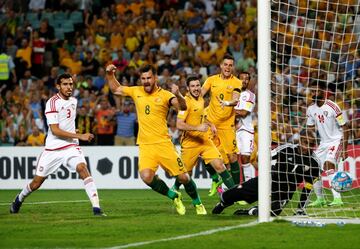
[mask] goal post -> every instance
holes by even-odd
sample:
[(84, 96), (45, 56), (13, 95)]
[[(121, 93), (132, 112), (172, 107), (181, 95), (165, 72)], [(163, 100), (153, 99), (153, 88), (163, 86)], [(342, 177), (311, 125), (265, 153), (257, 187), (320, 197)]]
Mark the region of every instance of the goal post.
[(270, 219), (270, 201), (271, 192), (270, 165), (271, 125), (270, 127), (271, 121), (270, 117), (271, 113), (270, 104), (270, 84), (271, 80), (270, 59), (270, 22), (271, 18), (270, 13), (270, 1), (258, 1), (257, 9), (258, 31), (257, 35), (258, 37), (258, 104), (258, 131), (259, 135), (258, 148), (258, 159), (259, 195), (259, 211), (258, 222), (268, 222)]
[[(360, 223), (360, 91), (360, 0), (336, 0), (332, 1), (324, 0), (266, 0), (257, 2), (257, 22), (258, 52), (257, 56), (258, 82), (257, 90), (258, 108), (258, 138), (259, 213), (258, 222), (270, 222), (271, 190), (271, 147), (297, 143), (299, 132), (307, 128), (306, 121), (306, 112), (312, 101), (310, 86), (312, 82), (320, 82), (325, 83), (325, 97), (335, 103), (334, 110), (338, 106), (349, 126), (349, 133), (347, 150), (349, 155), (342, 164), (339, 159), (335, 166), (340, 170), (347, 171), (353, 180), (352, 189), (341, 194), (342, 205), (334, 206), (324, 205), (317, 207), (306, 206), (307, 219), (346, 219)], [(331, 177), (323, 173), (320, 179), (323, 189), (322, 193), (326, 204), (332, 203), (335, 196), (331, 188)], [(302, 185), (301, 184), (291, 200), (285, 207), (280, 216), (285, 217), (294, 217)], [(309, 201), (313, 202), (317, 198), (313, 190), (310, 195)], [(319, 133), (317, 133), (317, 147), (320, 141)]]

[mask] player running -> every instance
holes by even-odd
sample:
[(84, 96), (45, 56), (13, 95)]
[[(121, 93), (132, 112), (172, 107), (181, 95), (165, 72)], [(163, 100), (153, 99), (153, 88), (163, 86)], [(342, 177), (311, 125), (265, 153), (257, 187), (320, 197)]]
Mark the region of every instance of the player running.
[[(187, 172), (191, 175), (192, 170), (197, 164), (199, 155), (204, 160), (205, 164), (210, 164), (213, 168), (221, 177), (223, 182), (229, 188), (231, 188), (235, 185), (232, 177), (227, 170), (224, 164), (220, 153), (211, 139), (211, 134), (209, 134), (209, 128), (211, 128), (212, 132), (216, 133), (216, 129), (214, 125), (206, 121), (206, 116), (204, 112), (204, 100), (201, 94), (201, 85), (197, 76), (189, 76), (186, 81), (188, 93), (185, 97), (187, 107), (187, 111), (179, 111), (177, 118), (177, 128), (183, 131), (181, 139), (181, 155)], [(173, 187), (178, 190), (181, 184), (178, 180), (176, 180)]]
[(45, 148), (38, 159), (35, 176), (33, 180), (28, 184), (24, 188), (16, 197), (10, 207), (10, 213), (18, 213), (23, 202), (29, 195), (40, 187), (47, 177), (57, 171), (59, 167), (63, 165), (71, 171), (77, 171), (80, 177), (83, 181), (86, 192), (91, 202), (94, 215), (101, 216), (106, 216), (102, 211), (100, 207), (98, 193), (94, 181), (87, 168), (87, 164), (79, 144), (79, 140), (86, 141), (91, 141), (95, 136), (89, 133), (81, 134), (76, 133), (75, 128), (75, 123), (77, 103), (77, 99), (72, 97), (74, 86), (73, 79), (70, 74), (65, 73), (57, 77), (56, 86), (59, 92), (47, 101), (45, 110), (45, 114), (49, 128), (45, 144)]
[[(321, 162), (321, 167), (326, 173), (330, 179), (330, 183), (336, 173), (336, 165), (338, 161), (338, 157), (342, 154), (343, 159), (347, 159), (347, 149), (349, 132), (349, 128), (347, 122), (344, 118), (341, 110), (337, 104), (330, 100), (325, 98), (326, 83), (323, 81), (314, 81), (311, 85), (312, 98), (314, 102), (307, 110), (307, 127), (316, 127), (316, 128), (320, 136), (320, 144), (315, 152), (315, 153), (319, 158)], [(317, 200), (309, 204), (309, 207), (317, 207), (326, 205), (326, 201), (322, 192), (322, 181), (319, 181), (314, 184), (314, 191), (317, 197)], [(341, 194), (331, 188), (333, 196), (333, 201), (328, 205), (333, 206), (338, 206), (343, 205)]]
[(182, 161), (168, 135), (167, 121), (166, 117), (171, 106), (177, 109), (186, 110), (186, 103), (178, 88), (174, 83), (172, 86), (172, 93), (161, 88), (157, 84), (157, 77), (155, 68), (150, 65), (146, 65), (140, 69), (140, 79), (143, 86), (132, 86), (134, 87), (123, 86), (117, 81), (114, 74), (116, 69), (115, 65), (108, 65), (106, 69), (107, 73), (106, 77), (111, 90), (115, 95), (126, 96), (130, 96), (134, 101), (136, 108), (139, 125), (139, 131), (137, 141), (139, 145), (139, 171), (143, 182), (157, 192), (168, 197), (173, 201), (177, 211), (180, 215), (184, 215), (186, 211), (181, 199), (181, 194), (169, 188), (164, 181), (159, 178), (155, 173), (159, 165), (171, 175), (177, 177), (178, 181), (184, 185), (185, 190), (192, 199), (192, 202), (196, 209), (197, 214), (206, 214), (206, 210), (202, 203), (198, 194), (196, 185), (187, 172)]
[[(233, 107), (237, 104), (239, 98), (242, 85), (241, 81), (233, 75), (234, 61), (234, 57), (226, 53), (220, 65), (221, 73), (216, 75), (210, 76), (204, 83), (202, 87), (202, 96), (205, 96), (206, 93), (210, 92), (210, 102), (208, 108), (207, 117), (209, 121), (215, 125), (221, 145), (223, 146), (229, 160), (230, 164), (231, 173), (234, 180), (235, 184), (239, 184), (240, 180), (240, 170), (237, 158), (237, 153), (238, 151), (236, 143), (235, 127), (235, 112)], [(224, 162), (228, 161), (224, 157)], [(215, 183), (211, 186), (217, 186)]]

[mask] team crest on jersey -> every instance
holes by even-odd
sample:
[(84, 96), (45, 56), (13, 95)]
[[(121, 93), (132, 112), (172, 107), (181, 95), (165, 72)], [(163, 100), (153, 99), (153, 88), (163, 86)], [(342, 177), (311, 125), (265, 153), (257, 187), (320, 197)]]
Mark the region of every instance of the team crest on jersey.
[(247, 97), (245, 95), (244, 97), (243, 95), (242, 100), (246, 101)]
[(323, 112), (326, 117), (328, 116), (328, 111), (325, 111)]
[(159, 97), (157, 98), (155, 98), (155, 102), (158, 103), (162, 102), (161, 101), (161, 98)]

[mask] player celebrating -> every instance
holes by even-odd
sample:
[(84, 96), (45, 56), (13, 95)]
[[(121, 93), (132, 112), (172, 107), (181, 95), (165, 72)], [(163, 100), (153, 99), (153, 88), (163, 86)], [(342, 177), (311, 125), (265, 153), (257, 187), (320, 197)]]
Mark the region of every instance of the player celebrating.
[[(311, 150), (315, 141), (315, 135), (307, 134), (304, 129), (300, 134), (299, 145), (287, 144), (280, 146), (272, 151), (272, 160), (271, 177), (272, 181), (271, 188), (271, 215), (275, 216), (280, 214), (287, 203), (291, 199), (299, 184), (305, 182), (300, 198), (298, 206), (297, 214), (306, 214), (304, 209), (313, 184), (319, 176), (320, 169), (320, 165), (315, 155)], [(213, 214), (220, 214), (226, 207), (230, 206), (239, 201), (245, 201), (250, 204), (254, 202), (258, 201), (258, 176), (245, 182), (236, 188), (230, 189), (224, 192), (221, 197), (221, 201), (216, 205), (212, 211)], [(233, 214), (242, 215), (258, 215), (258, 207), (253, 207), (248, 210), (238, 210)]]
[[(187, 172), (191, 175), (192, 169), (196, 166), (199, 154), (206, 164), (210, 164), (213, 168), (221, 177), (225, 185), (229, 188), (234, 187), (234, 181), (223, 163), (221, 154), (220, 153), (211, 139), (208, 132), (210, 126), (215, 133), (216, 131), (215, 126), (207, 122), (206, 117), (204, 114), (204, 100), (201, 94), (201, 85), (197, 76), (189, 76), (186, 81), (187, 85), (188, 94), (185, 98), (187, 107), (187, 111), (179, 111), (177, 118), (177, 128), (183, 131), (181, 141), (181, 155)], [(179, 189), (181, 183), (176, 179), (174, 186), (175, 189)]]
[(254, 149), (254, 129), (251, 114), (254, 109), (255, 105), (256, 97), (254, 93), (249, 90), (250, 74), (247, 72), (241, 72), (240, 75), (240, 80), (242, 80), (242, 92), (241, 92), (238, 104), (235, 107), (236, 114), (240, 117), (237, 127), (236, 136), (237, 144), (240, 154), (241, 162), (244, 174), (244, 181), (246, 181), (254, 177), (255, 177), (255, 169), (250, 162), (250, 157)]
[[(308, 107), (307, 112), (307, 127), (316, 127), (320, 137), (320, 144), (315, 152), (315, 154), (320, 158), (322, 170), (324, 170), (329, 177), (331, 181), (335, 175), (336, 165), (341, 147), (343, 147), (343, 159), (347, 158), (348, 130), (348, 125), (344, 119), (342, 111), (337, 104), (330, 100), (325, 98), (326, 83), (323, 81), (314, 81), (311, 85), (311, 91), (314, 104)], [(309, 206), (317, 207), (327, 205), (322, 192), (322, 181), (319, 181), (314, 184), (314, 191), (317, 197), (317, 200), (309, 204)], [(334, 199), (329, 205), (332, 206), (336, 206), (343, 205), (340, 193), (336, 192), (335, 190), (331, 189)]]
[(184, 215), (186, 211), (181, 199), (181, 194), (172, 190), (155, 174), (159, 165), (171, 175), (176, 176), (179, 182), (183, 184), (186, 191), (192, 199), (192, 201), (196, 209), (197, 214), (206, 214), (206, 210), (202, 204), (198, 194), (196, 185), (187, 173), (182, 161), (169, 137), (166, 119), (170, 106), (174, 107), (181, 110), (186, 110), (186, 103), (177, 86), (173, 84), (172, 89), (172, 93), (161, 88), (157, 84), (156, 69), (150, 65), (146, 65), (140, 69), (141, 74), (140, 79), (143, 86), (136, 86), (132, 87), (122, 86), (116, 79), (114, 74), (116, 69), (115, 65), (108, 65), (106, 69), (107, 73), (107, 78), (111, 91), (116, 95), (129, 96), (134, 100), (137, 112), (139, 127), (139, 131), (137, 141), (139, 145), (139, 170), (142, 180), (155, 191), (173, 200), (177, 211), (180, 215)]
[(91, 141), (95, 136), (89, 133), (81, 134), (76, 133), (75, 128), (75, 123), (77, 103), (76, 98), (72, 97), (73, 89), (74, 85), (72, 76), (66, 73), (59, 76), (56, 82), (58, 93), (48, 100), (46, 104), (45, 113), (49, 128), (45, 144), (45, 149), (41, 154), (38, 160), (35, 177), (16, 197), (10, 208), (10, 213), (18, 213), (25, 198), (40, 187), (45, 180), (47, 176), (53, 173), (62, 165), (66, 167), (71, 171), (77, 171), (84, 182), (85, 189), (93, 208), (94, 215), (105, 216), (100, 207), (97, 189), (93, 180), (88, 170), (86, 161), (80, 147), (78, 146), (79, 140), (86, 141)]
[[(219, 139), (229, 159), (231, 172), (235, 184), (239, 184), (240, 180), (240, 170), (237, 158), (237, 153), (238, 151), (236, 143), (235, 128), (234, 126), (235, 122), (235, 112), (232, 107), (236, 105), (238, 101), (242, 84), (240, 80), (232, 74), (234, 65), (234, 57), (228, 54), (226, 54), (223, 59), (222, 63), (220, 65), (221, 73), (216, 75), (211, 76), (207, 79), (202, 87), (202, 97), (208, 92), (210, 92), (210, 101), (207, 114), (208, 120), (216, 126)], [(228, 107), (223, 108), (224, 106)]]

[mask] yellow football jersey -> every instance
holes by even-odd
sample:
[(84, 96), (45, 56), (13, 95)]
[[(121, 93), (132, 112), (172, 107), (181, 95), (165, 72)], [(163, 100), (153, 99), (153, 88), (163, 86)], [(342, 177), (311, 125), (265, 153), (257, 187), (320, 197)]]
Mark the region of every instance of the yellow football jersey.
[(138, 123), (139, 123), (139, 130), (137, 140), (137, 144), (154, 144), (163, 142), (167, 141), (171, 138), (168, 133), (167, 120), (167, 116), (170, 106), (170, 100), (175, 97), (172, 93), (161, 88), (154, 92), (150, 94), (145, 92), (142, 86), (138, 86), (128, 87), (125, 86), (123, 89), (124, 94), (131, 97), (134, 101), (136, 107)]
[[(177, 118), (183, 119), (186, 123), (190, 125), (197, 126), (204, 122), (204, 100), (201, 96), (197, 99), (188, 94), (185, 97), (187, 107), (187, 111), (179, 111)], [(183, 148), (196, 147), (204, 143), (205, 139), (209, 139), (209, 136), (207, 132), (191, 131), (183, 131), (181, 139), (181, 145)]]
[(236, 77), (232, 75), (229, 79), (222, 79), (220, 73), (209, 77), (205, 82), (202, 87), (210, 92), (210, 101), (208, 110), (207, 115), (207, 119), (215, 125), (219, 129), (227, 129), (232, 126), (234, 126), (235, 118), (235, 112), (233, 107), (226, 107), (222, 108), (217, 98), (217, 97), (225, 101), (231, 101), (232, 97), (233, 91), (237, 91), (240, 93), (242, 86), (242, 81)]

